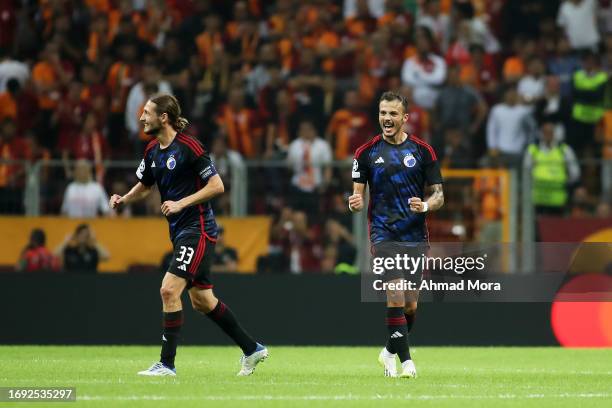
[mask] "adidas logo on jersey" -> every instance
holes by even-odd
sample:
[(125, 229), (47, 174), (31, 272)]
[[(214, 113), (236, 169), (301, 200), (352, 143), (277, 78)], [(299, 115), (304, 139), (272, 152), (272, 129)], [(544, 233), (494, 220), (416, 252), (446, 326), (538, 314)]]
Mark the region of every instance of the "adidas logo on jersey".
[(151, 167), (154, 168), (156, 167), (155, 163), (153, 160)]
[(178, 269), (180, 269), (184, 271), (186, 271), (186, 267), (185, 264), (181, 264), (183, 265), (178, 266)]
[(391, 336), (391, 338), (400, 338), (404, 336), (398, 331), (394, 332)]
[(381, 157), (379, 157), (375, 162), (375, 164), (384, 164), (384, 159)]

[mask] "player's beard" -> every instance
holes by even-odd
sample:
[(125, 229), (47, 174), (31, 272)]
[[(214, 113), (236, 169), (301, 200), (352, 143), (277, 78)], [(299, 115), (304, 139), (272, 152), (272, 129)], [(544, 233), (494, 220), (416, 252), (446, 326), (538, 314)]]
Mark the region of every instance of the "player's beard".
[(150, 136), (156, 136), (158, 135), (162, 128), (161, 123), (160, 121), (156, 121), (149, 124), (148, 125), (148, 129), (146, 124), (145, 124), (143, 129), (144, 133)]

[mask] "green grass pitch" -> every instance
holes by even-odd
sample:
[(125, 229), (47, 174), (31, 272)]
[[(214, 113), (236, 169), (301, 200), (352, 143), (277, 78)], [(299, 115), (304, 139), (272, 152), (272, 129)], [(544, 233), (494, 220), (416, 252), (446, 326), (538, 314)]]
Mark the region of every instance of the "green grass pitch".
[(234, 347), (180, 347), (177, 359), (178, 377), (139, 377), (134, 373), (147, 367), (158, 357), (159, 347), (114, 346), (106, 347), (0, 346), (0, 387), (49, 387), (72, 386), (77, 388), (77, 403), (0, 403), (0, 406), (103, 407), (154, 407), (163, 406), (190, 407), (335, 407), (409, 406), (414, 407), (612, 407), (612, 349), (414, 347), (413, 355), (420, 376), (416, 379), (391, 379), (382, 377), (382, 370), (377, 364), (378, 347), (269, 347), (271, 355), (251, 377), (237, 377), (239, 350)]

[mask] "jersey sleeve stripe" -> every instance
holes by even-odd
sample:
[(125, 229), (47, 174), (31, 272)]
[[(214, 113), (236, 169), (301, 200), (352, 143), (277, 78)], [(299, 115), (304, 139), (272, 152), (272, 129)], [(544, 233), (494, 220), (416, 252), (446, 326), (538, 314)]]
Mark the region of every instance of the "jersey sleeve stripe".
[(380, 135), (378, 135), (368, 142), (358, 148), (355, 153), (355, 158), (358, 159), (363, 152), (364, 151), (369, 147), (371, 146), (380, 140)]
[(196, 140), (188, 138), (188, 137), (182, 135), (178, 135), (178, 140), (189, 147), (196, 155), (202, 155), (204, 152), (204, 150), (199, 144)]
[(200, 142), (194, 138), (190, 136), (185, 135), (185, 134), (180, 133), (176, 136), (178, 136), (180, 140), (184, 141), (191, 144), (195, 147), (197, 147), (203, 150), (203, 148)]
[(199, 155), (203, 154), (203, 149), (195, 143), (195, 141), (190, 140), (185, 137), (179, 135), (178, 140), (187, 146), (197, 155)]
[(145, 148), (144, 152), (145, 156), (157, 143), (157, 139), (154, 139), (150, 141)]
[(412, 141), (426, 148), (429, 152), (433, 161), (437, 161), (437, 156), (432, 146), (412, 135), (410, 138)]

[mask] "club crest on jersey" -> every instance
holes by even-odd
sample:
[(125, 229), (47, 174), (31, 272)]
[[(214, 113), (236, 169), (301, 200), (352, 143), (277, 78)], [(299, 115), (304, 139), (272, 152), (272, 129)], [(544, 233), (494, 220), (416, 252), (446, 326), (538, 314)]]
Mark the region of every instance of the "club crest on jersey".
[(416, 160), (412, 153), (409, 153), (404, 157), (403, 162), (405, 166), (411, 168), (415, 166), (417, 161)]
[(166, 165), (169, 170), (173, 170), (176, 166), (176, 161), (173, 155), (171, 155), (167, 160)]

